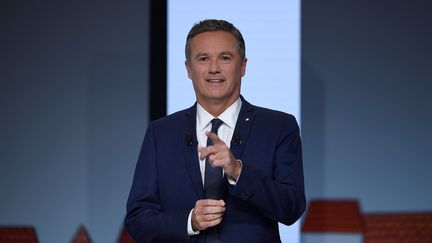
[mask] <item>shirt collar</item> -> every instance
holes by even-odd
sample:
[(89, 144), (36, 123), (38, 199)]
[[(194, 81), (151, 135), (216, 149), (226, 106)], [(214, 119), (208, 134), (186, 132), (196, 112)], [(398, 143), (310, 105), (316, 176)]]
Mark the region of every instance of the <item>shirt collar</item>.
[[(242, 103), (240, 96), (234, 103), (230, 106), (218, 117), (217, 118), (221, 119), (224, 123), (232, 129), (234, 129), (238, 116), (239, 115)], [(217, 117), (214, 117), (208, 112), (198, 103), (197, 104), (197, 123), (199, 130), (200, 131), (201, 131), (206, 128), (211, 121), (213, 119)]]

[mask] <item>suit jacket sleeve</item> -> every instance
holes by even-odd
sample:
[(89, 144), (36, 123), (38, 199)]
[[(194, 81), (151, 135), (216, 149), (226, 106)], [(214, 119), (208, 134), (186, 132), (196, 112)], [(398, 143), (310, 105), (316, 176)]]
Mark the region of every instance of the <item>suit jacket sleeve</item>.
[[(281, 131), (272, 132), (271, 136), (278, 137), (275, 148), (267, 148), (263, 141), (262, 150), (274, 150), (272, 161), (259, 161), (259, 163), (273, 163), (271, 174), (263, 171), (247, 161), (243, 161), (243, 167), (240, 177), (235, 186), (230, 186), (230, 190), (231, 195), (239, 198), (259, 208), (262, 213), (273, 220), (289, 225), (294, 223), (302, 214), (305, 208), (305, 201), (302, 160), (302, 151), (298, 125), (294, 117), (289, 114), (288, 119), (284, 119)], [(254, 152), (246, 149), (245, 153)]]
[(187, 239), (187, 220), (190, 209), (168, 210), (163, 210), (161, 202), (158, 193), (157, 151), (154, 132), (151, 125), (150, 125), (146, 133), (138, 160), (132, 185), (127, 205), (127, 214), (125, 220), (125, 226), (129, 234), (136, 240), (140, 242), (165, 241), (176, 239)]

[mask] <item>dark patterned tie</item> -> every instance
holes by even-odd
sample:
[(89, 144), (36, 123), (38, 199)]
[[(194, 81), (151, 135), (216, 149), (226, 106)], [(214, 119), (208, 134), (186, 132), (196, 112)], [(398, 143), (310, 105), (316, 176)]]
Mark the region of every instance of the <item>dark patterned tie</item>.
[[(223, 178), (222, 169), (219, 167), (212, 167), (209, 162), (207, 156), (205, 166), (204, 186), (207, 199), (221, 199), (223, 190), (222, 188), (223, 184)], [(217, 118), (215, 118), (211, 121), (212, 125), (211, 132), (217, 134), (218, 129), (223, 123), (223, 121)], [(214, 143), (208, 137), (207, 142), (207, 147)]]
[[(217, 199), (217, 200), (222, 198), (223, 188), (223, 178), (222, 169), (219, 167), (212, 167), (209, 162), (207, 156), (205, 164), (205, 175), (204, 179), (205, 183), (204, 182), (205, 194), (207, 199)], [(215, 226), (207, 229), (203, 232), (205, 235), (205, 243), (220, 243), (219, 236), (219, 227)], [(211, 121), (212, 125), (211, 132), (217, 134), (218, 129), (223, 123), (223, 121), (217, 118), (215, 118)], [(207, 142), (207, 147), (214, 143), (208, 137)]]

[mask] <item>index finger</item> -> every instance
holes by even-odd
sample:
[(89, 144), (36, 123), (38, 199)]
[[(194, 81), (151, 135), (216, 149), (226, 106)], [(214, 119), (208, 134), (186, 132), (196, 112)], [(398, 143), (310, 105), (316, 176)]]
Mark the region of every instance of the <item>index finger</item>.
[(208, 137), (213, 143), (214, 144), (221, 143), (225, 143), (217, 136), (218, 135), (212, 132), (206, 132), (206, 134)]

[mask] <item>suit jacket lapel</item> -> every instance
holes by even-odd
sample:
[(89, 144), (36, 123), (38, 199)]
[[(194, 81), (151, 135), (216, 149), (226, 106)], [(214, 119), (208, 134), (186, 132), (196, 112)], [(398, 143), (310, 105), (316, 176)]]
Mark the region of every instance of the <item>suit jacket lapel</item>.
[(186, 142), (182, 144), (183, 147), (185, 162), (193, 185), (198, 198), (204, 198), (204, 192), (199, 164), (199, 161), (197, 149), (198, 142), (196, 134), (196, 102), (195, 105), (188, 109), (184, 117), (183, 124), (183, 136)]
[(242, 101), (242, 105), (236, 124), (234, 131), (233, 137), (231, 141), (230, 149), (233, 154), (236, 158), (240, 159), (243, 151), (245, 142), (246, 142), (251, 130), (254, 121), (254, 117), (253, 106), (249, 103), (241, 96)]

